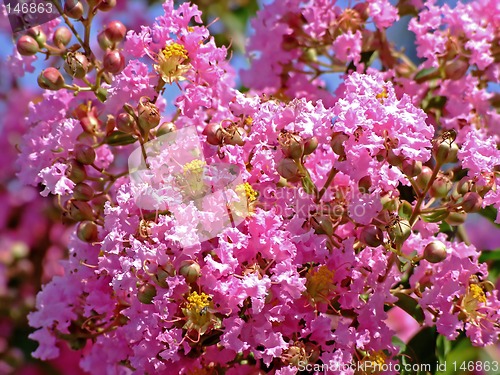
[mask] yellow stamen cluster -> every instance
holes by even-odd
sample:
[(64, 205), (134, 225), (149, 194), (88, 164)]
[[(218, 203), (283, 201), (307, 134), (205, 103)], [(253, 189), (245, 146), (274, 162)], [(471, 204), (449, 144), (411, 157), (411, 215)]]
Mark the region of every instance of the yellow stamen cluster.
[(377, 94), (376, 97), (381, 103), (383, 103), (383, 99), (387, 98), (388, 96), (388, 94), (385, 88), (386, 87), (384, 87), (381, 93)]
[(242, 194), (244, 193), (247, 199), (250, 203), (256, 200), (258, 196), (258, 194), (247, 181), (245, 183), (238, 185), (235, 190), (238, 194)]
[(161, 52), (166, 59), (169, 59), (173, 57), (184, 60), (188, 58), (187, 51), (184, 46), (178, 43), (174, 42), (175, 43), (167, 44), (161, 51)]
[(306, 277), (307, 279), (306, 286), (307, 292), (312, 299), (316, 301), (320, 300), (324, 300), (334, 288), (333, 280), (334, 276), (334, 272), (329, 269), (325, 264), (314, 270), (310, 269)]
[(245, 118), (244, 123), (247, 126), (249, 126), (253, 124), (253, 118), (250, 116), (249, 116)]
[[(367, 374), (377, 374), (382, 372), (383, 366), (386, 363), (387, 357), (383, 351), (377, 351), (366, 355), (362, 360), (363, 363), (366, 363), (364, 373)], [(369, 366), (368, 364), (367, 362), (369, 362)]]
[(176, 81), (180, 81), (185, 79), (184, 75), (189, 71), (190, 65), (185, 63), (188, 58), (187, 50), (179, 43), (174, 42), (166, 45), (158, 54), (158, 63), (154, 65), (155, 69), (161, 76), (164, 81), (170, 84)]
[(190, 162), (186, 163), (183, 167), (183, 170), (185, 174), (190, 173), (196, 174), (204, 172), (203, 171), (203, 169), (206, 164), (206, 162), (202, 160), (198, 159), (195, 159)]
[(483, 290), (480, 286), (476, 284), (473, 284), (469, 286), (469, 293), (473, 299), (477, 300), (478, 302), (485, 303), (487, 302), (486, 296)]
[(188, 305), (187, 303), (186, 308), (187, 309), (194, 313), (198, 314), (202, 313), (202, 312), (204, 308), (209, 306), (210, 304), (210, 296), (204, 293), (199, 294), (195, 291), (190, 294), (187, 298)]

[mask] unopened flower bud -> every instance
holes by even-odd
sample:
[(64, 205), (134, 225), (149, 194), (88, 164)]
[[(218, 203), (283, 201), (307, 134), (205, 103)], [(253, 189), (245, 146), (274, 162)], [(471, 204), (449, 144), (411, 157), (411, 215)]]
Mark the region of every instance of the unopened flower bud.
[(411, 234), (411, 226), (407, 220), (403, 219), (404, 220), (398, 220), (389, 227), (388, 232), (390, 239), (395, 243), (399, 245), (403, 244), (406, 240)]
[(469, 66), (468, 62), (459, 58), (452, 61), (447, 61), (444, 68), (445, 78), (453, 80), (457, 80), (461, 78), (466, 74), (469, 67)]
[(456, 142), (449, 138), (445, 137), (440, 137), (434, 142), (433, 149), (433, 154), (437, 162), (441, 164), (455, 162), (456, 160), (459, 148)]
[(349, 138), (347, 135), (342, 132), (336, 132), (332, 134), (332, 138), (330, 142), (330, 145), (334, 153), (340, 156), (345, 156), (344, 142)]
[(77, 231), (77, 235), (79, 239), (85, 242), (90, 242), (88, 243), (96, 242), (98, 239), (98, 229), (97, 225), (93, 222), (91, 221), (83, 221), (78, 224)]
[(159, 137), (176, 131), (177, 129), (174, 123), (170, 122), (166, 122), (162, 124), (161, 124), (156, 131), (156, 137)]
[(470, 213), (477, 212), (482, 208), (483, 200), (483, 198), (476, 192), (469, 192), (465, 194), (461, 203), (462, 209), (466, 212)]
[(138, 290), (137, 297), (140, 302), (144, 304), (152, 304), (152, 302), (157, 293), (156, 289), (154, 285), (147, 283), (149, 284), (144, 284), (138, 287)]
[(94, 214), (92, 208), (88, 203), (81, 201), (74, 200), (70, 200), (67, 205), (67, 209), (71, 218), (76, 221), (94, 220)]
[(239, 127), (235, 125), (231, 125), (231, 126), (227, 128), (225, 132), (223, 132), (223, 141), (225, 144), (243, 146), (245, 142), (244, 141), (243, 139), (246, 134), (245, 130), (241, 127)]
[(424, 259), (431, 263), (438, 263), (442, 261), (447, 258), (446, 246), (440, 241), (431, 241), (424, 249)]
[(100, 31), (102, 32), (98, 33), (97, 38), (98, 43), (101, 49), (105, 51), (112, 48), (114, 44), (109, 38), (106, 34), (105, 31)]
[(435, 179), (430, 188), (429, 191), (430, 196), (436, 198), (443, 198), (447, 196), (450, 191), (452, 187), (452, 183), (451, 182), (448, 178), (444, 177), (439, 177)]
[(64, 66), (65, 71), (71, 76), (75, 78), (80, 79), (85, 77), (89, 69), (89, 63), (87, 57), (83, 53), (79, 52), (75, 52), (73, 53), (68, 53)]
[(304, 155), (309, 155), (311, 154), (317, 149), (318, 145), (318, 141), (317, 137), (314, 136), (305, 141), (304, 146)]
[(96, 154), (93, 147), (86, 145), (82, 144), (78, 144), (75, 148), (74, 152), (76, 160), (81, 163), (85, 165), (89, 165), (94, 163), (96, 156)]
[(451, 212), (445, 219), (446, 223), (447, 223), (452, 226), (457, 226), (464, 223), (467, 217), (467, 213), (463, 211), (459, 211), (461, 212)]
[(465, 195), (467, 192), (471, 191), (472, 185), (471, 181), (470, 181), (469, 177), (465, 176), (457, 183), (457, 188), (456, 186), (457, 193), (461, 195)]
[(299, 172), (299, 168), (295, 161), (292, 159), (288, 158), (284, 158), (278, 162), (277, 168), (277, 172), (284, 178), (289, 181), (294, 182), (300, 180), (301, 176)]
[(367, 246), (372, 247), (376, 247), (380, 246), (383, 242), (384, 238), (383, 233), (381, 229), (373, 225), (367, 225), (361, 229), (359, 236), (360, 241)]
[(87, 184), (83, 182), (76, 184), (74, 188), (73, 189), (73, 198), (79, 201), (87, 201), (91, 200), (94, 196), (94, 191), (92, 187)]
[(422, 162), (418, 161), (414, 161), (406, 160), (402, 162), (402, 170), (405, 175), (411, 178), (412, 177), (418, 176), (422, 171)]
[(38, 51), (39, 53), (40, 48), (38, 44), (35, 39), (30, 36), (26, 35), (22, 35), (17, 42), (17, 49), (19, 53), (23, 56), (30, 56), (35, 55)]
[(104, 57), (103, 62), (104, 69), (108, 72), (113, 74), (117, 74), (121, 72), (125, 67), (125, 61), (124, 57), (120, 51), (114, 50), (110, 50), (106, 52)]
[(72, 34), (70, 30), (66, 27), (59, 27), (55, 32), (53, 36), (53, 41), (54, 45), (60, 48), (69, 44), (72, 38)]
[(403, 155), (402, 154), (398, 155), (395, 154), (392, 148), (387, 151), (387, 154), (386, 159), (389, 164), (393, 166), (401, 166), (404, 160), (405, 160)]
[(368, 193), (369, 190), (372, 185), (372, 181), (370, 176), (368, 175), (366, 175), (359, 180), (358, 184), (358, 188), (360, 192), (364, 193)]
[(76, 0), (66, 0), (65, 2), (64, 9), (64, 13), (69, 17), (75, 19), (79, 19), (83, 16), (84, 10), (83, 6), (80, 1)]
[(148, 97), (141, 97), (137, 109), (139, 124), (140, 128), (147, 132), (159, 125), (161, 118), (160, 113), (156, 105), (150, 101)]
[(221, 144), (223, 136), (222, 135), (222, 129), (220, 125), (221, 124), (213, 123), (209, 123), (205, 128), (202, 133), (204, 135), (207, 137), (207, 143), (217, 146)]
[(482, 172), (481, 174), (483, 178), (484, 182), (478, 183), (479, 182), (474, 183), (472, 190), (476, 192), (482, 197), (494, 188), (496, 188), (496, 180), (495, 173), (493, 172)]
[(333, 226), (330, 218), (326, 216), (315, 216), (311, 218), (311, 225), (313, 229), (314, 229), (316, 234), (325, 234), (329, 236), (333, 235)]
[(53, 67), (49, 67), (42, 71), (38, 77), (37, 81), (39, 85), (42, 89), (49, 90), (58, 90), (62, 88), (65, 83), (64, 79), (61, 73), (57, 69)]
[(37, 43), (40, 48), (44, 48), (45, 47), (46, 39), (47, 41), (46, 35), (43, 31), (40, 26), (37, 26), (32, 28), (27, 31), (27, 35), (31, 36)]
[(70, 160), (66, 172), (67, 177), (72, 181), (76, 183), (78, 183), (82, 182), (86, 179), (87, 175), (85, 169), (85, 167), (80, 163), (75, 160)]
[(194, 283), (199, 277), (201, 273), (201, 270), (199, 264), (194, 261), (190, 260), (186, 260), (182, 262), (181, 263), (179, 271), (179, 274), (185, 277), (187, 283)]
[(164, 269), (160, 267), (159, 267), (157, 271), (156, 272), (156, 281), (159, 286), (163, 288), (168, 288), (168, 284), (167, 280), (171, 275)]
[(283, 131), (278, 137), (278, 141), (280, 144), (283, 153), (285, 157), (290, 158), (296, 160), (300, 159), (304, 153), (304, 143), (302, 139), (299, 135)]
[(116, 6), (116, 0), (103, 0), (99, 3), (98, 8), (99, 10), (104, 12), (108, 11), (112, 9)]
[(114, 21), (109, 22), (104, 31), (106, 35), (109, 39), (111, 42), (116, 43), (121, 42), (125, 37), (127, 30), (125, 26), (120, 21), (114, 20)]
[(134, 128), (135, 122), (134, 118), (129, 114), (125, 112), (121, 112), (117, 117), (116, 121), (116, 125), (117, 129), (121, 131), (126, 133), (130, 133), (134, 132)]
[(430, 181), (431, 178), (433, 173), (432, 169), (426, 166), (422, 166), (422, 172), (417, 176), (416, 181), (417, 186), (422, 190), (424, 190), (427, 186)]

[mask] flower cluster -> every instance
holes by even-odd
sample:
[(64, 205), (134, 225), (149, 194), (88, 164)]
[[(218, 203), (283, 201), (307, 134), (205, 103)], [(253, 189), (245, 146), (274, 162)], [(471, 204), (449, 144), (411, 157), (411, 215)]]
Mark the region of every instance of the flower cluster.
[[(487, 86), (499, 68), (495, 55), (494, 16), (488, 25), (474, 13), (489, 2), (440, 8), (430, 2), (411, 23), (423, 63), (418, 67), (387, 41), (385, 30), (398, 20), (401, 11), (384, 0), (370, 0), (346, 9), (327, 1), (277, 1), (263, 7), (253, 24), (255, 32), (249, 43), (252, 67), (241, 75), (248, 91), (237, 90), (226, 47), (217, 47), (196, 6), (165, 1), (162, 14), (151, 25), (129, 30), (120, 21), (108, 20), (94, 43), (88, 40), (94, 13), (111, 9), (114, 3), (89, 1), (63, 12), (69, 28), (55, 24), (29, 32), (17, 39), (17, 52), (29, 58), (42, 53), (61, 63), (43, 69), (37, 82), (47, 92), (31, 103), (24, 123), (30, 125), (19, 144), (19, 177), (24, 184), (43, 185), (42, 196), (56, 195), (65, 220), (74, 224), (62, 272), (44, 286), (28, 319), (35, 332), (30, 336), (40, 344), (32, 355), (45, 361), (60, 356), (62, 341), (83, 352), (79, 367), (92, 374), (209, 373), (255, 373), (296, 374), (304, 364), (336, 364), (342, 374), (354, 374), (356, 366), (397, 364), (411, 354), (394, 340), (388, 312), (399, 307), (413, 317), (419, 327), (435, 327), (439, 334), (454, 341), (462, 331), (477, 347), (497, 343), (500, 334), (498, 293), (476, 248), (469, 243), (462, 225), (469, 214), (500, 209), (498, 192), (500, 155), (494, 121), (496, 103)], [(329, 71), (345, 73), (335, 94), (318, 80)], [(451, 44), (438, 38), (456, 40), (454, 56), (446, 52)], [(80, 22), (86, 33), (79, 35), (69, 17)], [(460, 82), (471, 90), (465, 94), (455, 88)], [(458, 75), (456, 65), (466, 61), (467, 68)], [(380, 71), (370, 66), (376, 58), (382, 64)], [(176, 93), (175, 102), (167, 104), (166, 95)], [(81, 43), (70, 49), (73, 36)]]

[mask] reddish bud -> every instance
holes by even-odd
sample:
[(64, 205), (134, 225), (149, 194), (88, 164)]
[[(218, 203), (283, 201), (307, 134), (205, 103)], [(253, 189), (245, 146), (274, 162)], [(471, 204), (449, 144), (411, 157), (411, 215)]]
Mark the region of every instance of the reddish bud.
[(318, 141), (317, 137), (314, 136), (305, 141), (304, 146), (304, 154), (307, 155), (311, 154), (317, 149), (318, 145)]
[(67, 210), (70, 216), (73, 220), (78, 221), (93, 220), (94, 214), (91, 206), (87, 203), (83, 201), (69, 200), (67, 206)]
[(483, 199), (478, 193), (474, 192), (469, 192), (465, 194), (461, 203), (462, 209), (466, 212), (470, 213), (473, 212), (477, 212), (482, 208), (483, 200)]
[(293, 159), (287, 158), (283, 158), (285, 159), (280, 160), (277, 166), (277, 172), (284, 178), (292, 182), (296, 182), (296, 181), (300, 180), (301, 176), (299, 172), (299, 168), (295, 161)]
[(94, 191), (91, 186), (83, 182), (76, 185), (75, 186), (73, 190), (73, 198), (79, 201), (87, 201), (91, 200), (94, 196)]
[(37, 26), (32, 28), (27, 31), (27, 35), (31, 36), (37, 43), (40, 48), (44, 48), (46, 41), (47, 40), (46, 35), (43, 31), (40, 26)]
[(55, 32), (53, 37), (53, 41), (54, 45), (60, 48), (69, 44), (72, 38), (72, 34), (70, 30), (66, 27), (59, 27)]
[(430, 181), (431, 178), (433, 173), (432, 169), (426, 166), (422, 166), (422, 172), (417, 176), (416, 181), (417, 186), (422, 190), (424, 190)]
[(446, 246), (440, 241), (431, 241), (424, 249), (424, 259), (431, 263), (438, 263), (442, 261), (447, 258)]
[(114, 21), (109, 22), (104, 31), (107, 37), (111, 42), (116, 43), (121, 42), (125, 37), (127, 30), (125, 26), (120, 21), (114, 20)]
[(77, 235), (79, 239), (85, 242), (90, 242), (88, 243), (96, 242), (98, 239), (98, 229), (97, 225), (93, 222), (91, 221), (83, 221), (78, 224), (77, 231)]
[(402, 164), (402, 170), (404, 174), (408, 177), (414, 177), (419, 175), (422, 171), (422, 164), (420, 161), (416, 161), (405, 160)]
[(96, 155), (95, 151), (94, 151), (93, 147), (87, 145), (79, 144), (75, 147), (75, 152), (74, 150), (76, 160), (81, 163), (85, 165), (89, 165), (93, 163), (95, 161)]
[(63, 77), (61, 73), (57, 69), (53, 67), (49, 67), (41, 72), (37, 80), (38, 83), (41, 88), (47, 90), (59, 90), (64, 86), (65, 82)]
[(117, 117), (116, 124), (117, 129), (126, 133), (133, 133), (134, 131), (135, 120), (134, 119), (131, 115), (125, 112), (121, 112)]
[(148, 133), (152, 129), (159, 125), (161, 118), (160, 112), (155, 104), (150, 101), (148, 97), (141, 97), (137, 109), (139, 125), (141, 129)]
[(77, 183), (83, 182), (86, 179), (87, 175), (84, 166), (76, 161), (77, 160), (70, 160), (66, 172), (67, 177), (74, 182)]
[(108, 11), (112, 9), (116, 6), (116, 0), (103, 0), (99, 3), (98, 8), (99, 10), (104, 12)]
[(185, 278), (188, 283), (192, 283), (196, 281), (199, 277), (201, 273), (201, 270), (199, 264), (194, 261), (190, 260), (186, 260), (182, 262), (181, 263), (179, 273), (180, 274), (185, 277)]
[(447, 196), (450, 191), (452, 187), (452, 184), (448, 178), (444, 177), (439, 177), (434, 180), (429, 190), (429, 193), (431, 197), (439, 198), (443, 198)]
[(456, 60), (446, 62), (444, 69), (445, 77), (452, 80), (457, 80), (461, 78), (466, 74), (469, 67), (469, 66), (468, 62), (461, 59), (454, 59)]
[(369, 190), (372, 185), (372, 181), (370, 176), (368, 175), (361, 178), (358, 183), (358, 188), (360, 192), (364, 193), (368, 193)]
[(156, 136), (159, 137), (176, 131), (177, 129), (174, 123), (170, 122), (166, 122), (162, 124), (161, 124), (157, 130), (156, 131)]
[(121, 72), (125, 67), (125, 59), (121, 52), (114, 50), (110, 50), (106, 52), (104, 57), (103, 62), (104, 69), (108, 72), (113, 74), (117, 74)]
[(311, 225), (313, 229), (314, 229), (316, 234), (325, 234), (329, 236), (333, 235), (333, 226), (330, 218), (326, 216), (316, 216), (311, 218)]
[(331, 147), (334, 153), (340, 156), (345, 156), (344, 142), (349, 138), (347, 135), (342, 132), (336, 132), (332, 134), (332, 138), (330, 142)]
[(84, 10), (83, 5), (77, 0), (68, 0), (66, 1), (65, 2), (64, 9), (64, 13), (69, 17), (75, 19), (79, 19), (83, 16)]
[(374, 225), (369, 225), (362, 228), (359, 236), (359, 240), (366, 245), (370, 247), (377, 247), (382, 244), (384, 239), (382, 230)]
[(283, 153), (285, 157), (290, 158), (296, 160), (300, 159), (304, 153), (304, 143), (302, 139), (299, 135), (284, 131), (282, 131), (278, 137), (278, 141), (281, 147)]
[(137, 297), (140, 302), (144, 304), (152, 304), (152, 302), (157, 293), (155, 286), (151, 284), (145, 284), (140, 286), (139, 285), (138, 290)]
[(217, 146), (221, 144), (222, 140), (222, 129), (220, 125), (221, 124), (213, 123), (209, 123), (205, 128), (202, 133), (204, 135), (207, 137), (207, 143)]
[(79, 52), (72, 53), (68, 53), (66, 59), (64, 66), (65, 71), (71, 76), (75, 78), (80, 79), (85, 77), (89, 69), (89, 63), (87, 57), (83, 53)]
[(22, 35), (17, 42), (17, 49), (19, 53), (23, 56), (30, 56), (35, 55), (38, 51), (39, 53), (40, 48), (38, 44), (35, 39), (30, 36), (26, 35)]

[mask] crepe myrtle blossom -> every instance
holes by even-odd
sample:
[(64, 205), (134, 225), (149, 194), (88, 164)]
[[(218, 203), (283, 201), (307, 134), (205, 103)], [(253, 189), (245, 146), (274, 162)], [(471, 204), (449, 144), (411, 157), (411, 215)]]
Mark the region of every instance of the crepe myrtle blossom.
[[(72, 57), (52, 55), (68, 66), (65, 77), (42, 75), (41, 85), (48, 90), (30, 107), (25, 123), (30, 127), (19, 144), (19, 177), (25, 184), (40, 185), (42, 196), (55, 195), (65, 221), (73, 224), (68, 258), (62, 262), (63, 273), (53, 278), (36, 297), (36, 309), (27, 316), (38, 346), (33, 355), (45, 361), (60, 356), (63, 341), (82, 352), (80, 368), (94, 374), (205, 373), (297, 373), (302, 364), (337, 363), (345, 365), (345, 374), (354, 374), (353, 366), (397, 364), (410, 354), (394, 341), (389, 311), (397, 306), (412, 316), (419, 327), (431, 326), (452, 341), (463, 331), (476, 347), (498, 342), (498, 293), (488, 281), (488, 267), (460, 229), (468, 214), (498, 203), (498, 140), (482, 119), (496, 106), (486, 85), (498, 63), (484, 57), (484, 47), (468, 28), (465, 36), (477, 43), (460, 52), (485, 73), (478, 77), (444, 69), (456, 56), (437, 56), (442, 67), (428, 76), (417, 71), (437, 64), (424, 45), (431, 28), (445, 39), (431, 47), (434, 52), (446, 47), (446, 33), (441, 34), (441, 13), (445, 12), (450, 36), (458, 30), (460, 12), (428, 5), (412, 23), (425, 62), (418, 67), (389, 44), (384, 31), (400, 17), (397, 9), (385, 1), (360, 2), (347, 9), (327, 1), (278, 1), (265, 5), (253, 22), (255, 32), (248, 43), (252, 66), (241, 77), (250, 90), (237, 90), (226, 47), (216, 45), (196, 5), (163, 3), (164, 12), (149, 25), (127, 31), (123, 24), (98, 35), (99, 54), (91, 54), (85, 44)], [(332, 93), (321, 81), (324, 69), (343, 73), (341, 85)], [(446, 92), (461, 82), (478, 89), (466, 95)], [(168, 112), (164, 95), (168, 89), (177, 92), (173, 113)], [(104, 61), (110, 52), (120, 61), (115, 70)], [(369, 66), (378, 58), (383, 72)], [(471, 26), (480, 21), (463, 16)], [(470, 14), (470, 5), (456, 8)], [(220, 200), (205, 199), (215, 194)]]

